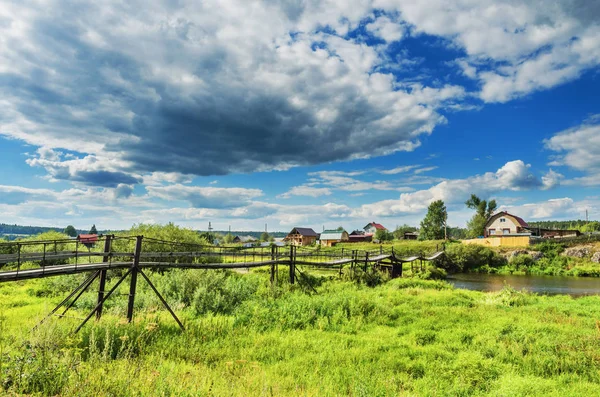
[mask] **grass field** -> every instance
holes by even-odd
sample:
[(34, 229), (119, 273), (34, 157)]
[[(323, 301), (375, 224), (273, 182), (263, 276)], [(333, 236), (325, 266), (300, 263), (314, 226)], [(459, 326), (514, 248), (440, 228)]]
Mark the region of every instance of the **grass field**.
[[(398, 395), (411, 396), (600, 396), (600, 297), (573, 298), (565, 296), (548, 297), (525, 294), (507, 287), (500, 293), (483, 293), (453, 289), (443, 282), (399, 278), (371, 288), (355, 282), (313, 278), (317, 294), (282, 283), (280, 288), (270, 288), (264, 271), (243, 275), (226, 272), (182, 271), (150, 275), (188, 327), (183, 333), (142, 283), (136, 301), (136, 321), (125, 325), (122, 320), (126, 296), (112, 299), (101, 322), (90, 322), (77, 336), (70, 333), (79, 321), (71, 318), (53, 319), (33, 333), (31, 329), (78, 280), (75, 276), (0, 285), (0, 333), (1, 383), (6, 394), (78, 396), (201, 395), (268, 396), (327, 396), (331, 395), (374, 396)], [(86, 294), (70, 315), (81, 318), (93, 304), (93, 294)]]

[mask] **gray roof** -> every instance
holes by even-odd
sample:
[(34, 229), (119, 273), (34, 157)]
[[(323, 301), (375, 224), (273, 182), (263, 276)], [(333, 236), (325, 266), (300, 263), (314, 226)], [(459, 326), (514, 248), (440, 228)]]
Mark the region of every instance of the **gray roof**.
[(345, 231), (330, 230), (326, 230), (321, 233), (320, 240), (342, 240), (344, 232)]
[(258, 240), (255, 237), (248, 235), (244, 236), (236, 236), (237, 240), (238, 238), (240, 242), (254, 242)]
[(296, 227), (289, 233), (291, 234), (295, 231), (299, 234), (303, 236), (312, 237), (317, 237), (318, 235), (313, 229), (309, 228), (306, 228)]

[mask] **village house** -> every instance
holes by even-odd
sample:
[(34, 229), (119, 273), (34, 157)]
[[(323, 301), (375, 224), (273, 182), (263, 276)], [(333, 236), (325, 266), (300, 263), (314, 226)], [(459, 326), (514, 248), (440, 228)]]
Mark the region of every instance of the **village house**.
[(364, 231), (360, 230), (356, 230), (349, 234), (349, 242), (371, 242), (372, 240), (372, 235), (370, 234), (367, 235)]
[(531, 231), (529, 229), (529, 225), (520, 217), (510, 214), (506, 211), (502, 211), (491, 216), (486, 223), (484, 230), (484, 237), (504, 236), (511, 235), (531, 235)]
[(331, 247), (340, 242), (345, 242), (349, 241), (349, 237), (348, 233), (344, 230), (326, 230), (321, 233), (320, 238), (320, 242), (321, 246)]
[(233, 242), (234, 243), (251, 243), (256, 242), (259, 240), (251, 235), (241, 236), (238, 235), (234, 237)]
[(295, 227), (284, 239), (285, 242), (291, 245), (302, 246), (310, 245), (315, 243), (318, 238), (318, 234), (314, 230), (310, 228), (305, 228)]
[(377, 231), (378, 230), (387, 230), (383, 225), (373, 222), (367, 224), (363, 229), (367, 235), (368, 234), (374, 235)]

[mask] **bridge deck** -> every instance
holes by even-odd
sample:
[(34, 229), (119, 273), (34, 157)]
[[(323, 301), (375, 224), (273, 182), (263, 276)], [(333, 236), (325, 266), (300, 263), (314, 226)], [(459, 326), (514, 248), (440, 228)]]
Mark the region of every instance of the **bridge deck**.
[[(131, 268), (132, 262), (101, 262), (97, 263), (72, 265), (48, 266), (42, 268), (0, 272), (0, 282), (13, 281), (70, 274), (74, 274), (98, 270)], [(285, 263), (284, 261), (270, 260), (268, 261), (248, 262), (226, 263), (199, 264), (187, 263), (153, 262), (140, 262), (138, 267), (145, 268), (164, 268), (197, 269), (225, 269), (248, 268), (264, 266), (280, 263)]]

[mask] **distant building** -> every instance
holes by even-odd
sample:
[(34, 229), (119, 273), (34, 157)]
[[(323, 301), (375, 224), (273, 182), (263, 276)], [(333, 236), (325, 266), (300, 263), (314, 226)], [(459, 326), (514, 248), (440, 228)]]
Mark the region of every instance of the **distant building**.
[(321, 246), (325, 246), (330, 247), (340, 242), (345, 242), (349, 241), (349, 237), (348, 233), (344, 230), (326, 230), (321, 233), (320, 238), (320, 242)]
[(377, 231), (378, 230), (387, 230), (383, 225), (373, 222), (367, 224), (363, 229), (367, 235), (368, 234), (374, 235)]
[(419, 232), (415, 232), (404, 232), (403, 238), (406, 240), (418, 240), (419, 236)]
[(318, 238), (319, 235), (311, 228), (307, 228), (295, 227), (291, 231), (284, 239), (285, 242), (291, 245), (304, 246), (314, 244)]
[(360, 230), (356, 230), (349, 234), (349, 242), (371, 242), (372, 240), (372, 234), (366, 234), (364, 231)]
[(557, 230), (551, 229), (533, 228), (529, 228), (533, 236), (544, 238), (564, 238), (579, 237), (582, 233), (578, 230)]
[(98, 240), (98, 235), (96, 234), (81, 234), (77, 236), (77, 240), (88, 248), (92, 248), (94, 245)]
[(252, 236), (248, 235), (244, 236), (235, 236), (233, 240), (234, 243), (252, 243), (258, 241), (258, 239)]
[(531, 231), (529, 229), (529, 225), (521, 218), (504, 211), (503, 211), (491, 216), (486, 223), (484, 230), (484, 237), (488, 237), (513, 235), (531, 235)]

